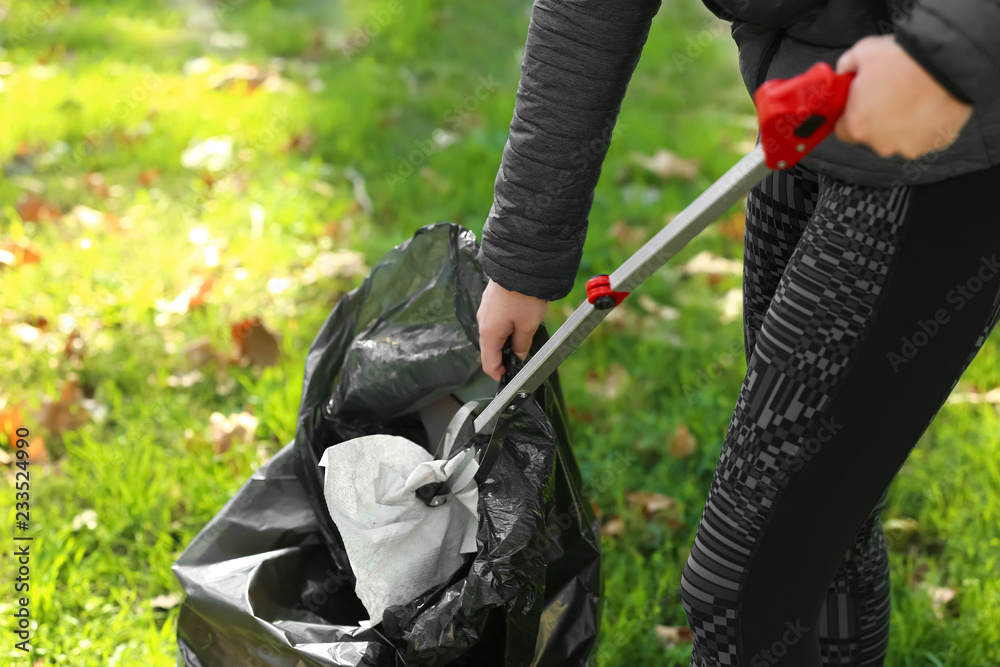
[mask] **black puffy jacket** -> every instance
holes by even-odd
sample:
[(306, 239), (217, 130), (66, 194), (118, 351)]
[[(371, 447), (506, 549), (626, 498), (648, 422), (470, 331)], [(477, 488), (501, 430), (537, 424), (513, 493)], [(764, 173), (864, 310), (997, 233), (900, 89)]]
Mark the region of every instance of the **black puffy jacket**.
[[(532, 9), (519, 87), (510, 132), (496, 179), (493, 205), (484, 228), (480, 258), (488, 276), (507, 289), (551, 300), (565, 296), (572, 287), (581, 256), (593, 194), (625, 91), (661, 0), (536, 0)], [(810, 169), (843, 180), (871, 185), (915, 184), (931, 182), (1000, 164), (1000, 0), (705, 0), (709, 10), (732, 24), (732, 34), (739, 48), (740, 70), (750, 94), (766, 79), (796, 76), (821, 59), (833, 65), (844, 51), (864, 36), (895, 31), (897, 41), (950, 92), (973, 105), (973, 116), (950, 148), (913, 161), (880, 157), (866, 147), (827, 138), (802, 163)]]

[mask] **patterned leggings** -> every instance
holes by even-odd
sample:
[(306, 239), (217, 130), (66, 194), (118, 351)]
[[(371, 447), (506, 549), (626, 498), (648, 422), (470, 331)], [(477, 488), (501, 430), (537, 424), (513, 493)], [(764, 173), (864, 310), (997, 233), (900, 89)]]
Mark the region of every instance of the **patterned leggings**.
[(691, 667), (788, 665), (794, 667), (883, 665), (888, 638), (890, 609), (888, 561), (879, 515), (889, 484), (1000, 317), (1000, 221), (993, 195), (1000, 190), (1000, 167), (925, 186), (874, 188), (844, 183), (798, 168), (772, 174), (749, 195), (744, 257), (744, 327), (748, 365), (689, 559), (682, 574), (682, 598), (694, 638)]

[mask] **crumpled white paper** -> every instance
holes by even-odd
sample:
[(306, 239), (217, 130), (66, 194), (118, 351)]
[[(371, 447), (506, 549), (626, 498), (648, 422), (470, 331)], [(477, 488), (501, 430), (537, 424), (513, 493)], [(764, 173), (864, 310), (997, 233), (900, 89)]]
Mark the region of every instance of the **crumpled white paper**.
[(428, 507), (415, 493), (422, 485), (446, 480), (459, 464), (461, 455), (448, 460), (435, 460), (424, 448), (405, 438), (387, 435), (374, 435), (343, 442), (326, 450), (319, 465), (326, 468), (324, 491), (328, 509), (343, 539), (349, 560), (357, 579), (356, 593), (370, 615), (372, 624), (381, 623), (384, 610), (389, 606), (407, 603), (433, 587), (444, 583), (465, 563), (462, 554), (477, 551), (476, 534), (478, 527), (478, 488), (473, 478), (479, 465), (473, 460), (452, 485), (453, 492), (442, 506)]

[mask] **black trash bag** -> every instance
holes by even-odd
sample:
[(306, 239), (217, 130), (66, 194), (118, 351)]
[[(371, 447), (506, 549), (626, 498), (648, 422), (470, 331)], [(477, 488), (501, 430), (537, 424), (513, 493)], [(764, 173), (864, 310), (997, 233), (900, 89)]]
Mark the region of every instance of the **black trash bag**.
[[(367, 613), (354, 592), (355, 581), (338, 532), (326, 508), (320, 459), (327, 447), (360, 436), (381, 433), (403, 436), (433, 451), (435, 445), (419, 410), (454, 395), (458, 401), (491, 398), (496, 386), (479, 368), (476, 312), (486, 282), (476, 258), (478, 248), (474, 234), (455, 225), (440, 223), (419, 229), (413, 238), (384, 255), (360, 287), (341, 298), (315, 340), (307, 357), (302, 400), (295, 439), (255, 473), (184, 551), (173, 568), (187, 594), (178, 619), (179, 664), (195, 667), (265, 666), (270, 667), (448, 665), (593, 665), (601, 608), (599, 532), (570, 445), (559, 381), (555, 373), (515, 411), (495, 465), (479, 488), (478, 552), (447, 582), (405, 605), (387, 608), (381, 623), (366, 623)], [(532, 345), (535, 350), (546, 340), (541, 327)]]

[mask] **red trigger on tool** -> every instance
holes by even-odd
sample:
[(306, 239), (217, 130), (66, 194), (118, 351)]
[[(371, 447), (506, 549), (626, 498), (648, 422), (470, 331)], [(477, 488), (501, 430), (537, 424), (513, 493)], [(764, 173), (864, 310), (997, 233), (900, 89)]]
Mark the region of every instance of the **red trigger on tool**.
[(629, 295), (629, 292), (613, 291), (610, 285), (610, 279), (608, 275), (597, 275), (590, 279), (586, 284), (588, 301), (598, 310), (607, 310), (617, 306)]

